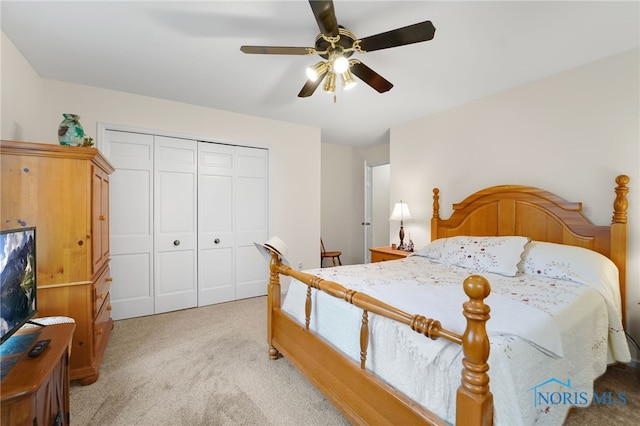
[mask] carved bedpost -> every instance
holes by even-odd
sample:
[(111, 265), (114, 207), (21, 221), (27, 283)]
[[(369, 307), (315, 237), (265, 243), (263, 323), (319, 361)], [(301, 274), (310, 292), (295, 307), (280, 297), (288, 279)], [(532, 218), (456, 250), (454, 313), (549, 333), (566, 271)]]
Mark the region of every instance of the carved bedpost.
[(627, 215), (628, 205), (627, 194), (629, 191), (628, 184), (630, 180), (629, 176), (625, 175), (618, 175), (615, 180), (618, 186), (615, 189), (616, 197), (613, 204), (614, 209), (611, 228), (611, 248), (610, 259), (618, 266), (620, 284), (622, 320), (623, 327), (626, 327), (626, 258), (627, 236)]
[(486, 279), (477, 275), (472, 275), (465, 280), (463, 286), (469, 300), (463, 304), (464, 315), (467, 319), (467, 326), (462, 338), (463, 351), (464, 355), (461, 386), (458, 388), (457, 395), (456, 424), (461, 425), (471, 424), (476, 425), (491, 425), (493, 421), (493, 397), (489, 389), (488, 362), (490, 348), (488, 336), (486, 332), (486, 322), (489, 318), (490, 308), (483, 302), (490, 292), (490, 286)]
[(618, 185), (615, 189), (616, 197), (613, 204), (614, 210), (612, 221), (612, 223), (627, 223), (627, 212), (628, 206), (627, 193), (630, 191), (627, 185), (631, 179), (626, 175), (619, 175), (615, 180)]
[(279, 309), (281, 306), (281, 294), (280, 279), (278, 269), (280, 265), (280, 260), (278, 255), (273, 250), (269, 253), (271, 257), (270, 262), (270, 275), (268, 289), (267, 310), (268, 308), (267, 321), (267, 336), (269, 347), (269, 355), (270, 359), (277, 359), (279, 355), (278, 351), (272, 346), (273, 330), (273, 317), (274, 309)]
[(431, 222), (431, 241), (438, 238), (438, 222), (440, 218), (439, 215), (440, 206), (439, 205), (439, 189), (434, 187), (433, 192), (433, 210)]

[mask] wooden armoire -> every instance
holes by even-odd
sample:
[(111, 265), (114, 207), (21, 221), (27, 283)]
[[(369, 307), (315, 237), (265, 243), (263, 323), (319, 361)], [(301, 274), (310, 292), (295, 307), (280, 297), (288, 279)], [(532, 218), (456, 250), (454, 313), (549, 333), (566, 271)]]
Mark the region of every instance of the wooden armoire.
[(8, 141), (0, 141), (1, 190), (0, 211), (0, 230), (36, 226), (37, 302), (38, 316), (64, 316), (74, 318), (76, 327), (72, 342), (69, 373), (71, 380), (78, 380), (83, 384), (91, 384), (98, 379), (100, 365), (113, 325), (110, 302), (111, 279), (109, 265), (109, 176), (115, 169), (98, 150), (94, 148)]

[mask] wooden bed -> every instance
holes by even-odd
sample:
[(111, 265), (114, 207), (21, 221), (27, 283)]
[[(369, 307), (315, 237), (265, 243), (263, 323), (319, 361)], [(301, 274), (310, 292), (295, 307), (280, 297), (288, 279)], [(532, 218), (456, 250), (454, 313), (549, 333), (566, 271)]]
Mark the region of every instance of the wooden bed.
[[(490, 346), (485, 326), (490, 309), (484, 302), (490, 291), (490, 284), (480, 275), (469, 276), (462, 285), (469, 299), (462, 307), (467, 323), (465, 332), (460, 335), (443, 328), (437, 320), (404, 312), (365, 294), (351, 290), (337, 283), (295, 270), (283, 264), (276, 253), (271, 252), (269, 291), (267, 335), (270, 357), (275, 360), (281, 353), (303, 374), (354, 424), (446, 424), (443, 420), (406, 397), (365, 369), (369, 336), (368, 312), (393, 319), (432, 339), (443, 338), (462, 345), (464, 357), (456, 402), (456, 425), (488, 425), (493, 423), (493, 398), (489, 389), (488, 362)], [(524, 236), (535, 240), (584, 247), (600, 253), (611, 259), (619, 269), (623, 313), (625, 304), (627, 195), (629, 176), (617, 176), (611, 226), (595, 226), (581, 213), (582, 203), (569, 202), (547, 191), (532, 187), (511, 185), (496, 186), (478, 191), (454, 206), (450, 219), (441, 219), (439, 212), (439, 189), (433, 189), (433, 217), (431, 221), (431, 239), (463, 235), (474, 236)], [(360, 335), (361, 361), (359, 365), (343, 355), (308, 329), (312, 308), (310, 293), (312, 288), (342, 299), (364, 310)], [(302, 325), (281, 310), (281, 296), (280, 275), (290, 276), (307, 284), (306, 325)]]

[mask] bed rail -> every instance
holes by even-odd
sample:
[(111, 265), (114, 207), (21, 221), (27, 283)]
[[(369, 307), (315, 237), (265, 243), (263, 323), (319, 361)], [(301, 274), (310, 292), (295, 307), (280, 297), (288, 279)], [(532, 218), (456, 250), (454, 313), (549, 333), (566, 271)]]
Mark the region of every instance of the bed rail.
[[(484, 277), (477, 275), (469, 276), (463, 283), (464, 290), (469, 300), (463, 304), (463, 313), (467, 320), (466, 330), (462, 336), (442, 327), (439, 321), (419, 315), (412, 315), (385, 303), (364, 293), (349, 289), (335, 282), (326, 280), (310, 274), (295, 270), (282, 264), (277, 254), (272, 251), (270, 264), (269, 311), (280, 308), (280, 275), (291, 276), (308, 286), (305, 308), (305, 330), (309, 331), (310, 318), (312, 309), (311, 292), (312, 288), (343, 300), (363, 310), (360, 338), (361, 357), (360, 368), (365, 368), (369, 335), (368, 322), (368, 314), (373, 313), (409, 326), (413, 330), (434, 340), (440, 337), (462, 346), (464, 357), (462, 364), (461, 384), (457, 392), (457, 424), (474, 425), (491, 425), (493, 418), (493, 397), (489, 389), (488, 362), (490, 346), (485, 324), (489, 317), (490, 307), (483, 302), (490, 292), (490, 285)], [(268, 334), (270, 358), (274, 359), (278, 357), (278, 352), (271, 344), (272, 332), (271, 315), (269, 315)]]

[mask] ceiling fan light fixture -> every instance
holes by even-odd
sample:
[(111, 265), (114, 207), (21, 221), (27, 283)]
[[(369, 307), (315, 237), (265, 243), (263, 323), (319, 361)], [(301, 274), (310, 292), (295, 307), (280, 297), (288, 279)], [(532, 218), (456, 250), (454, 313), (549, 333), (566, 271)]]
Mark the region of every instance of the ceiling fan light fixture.
[(348, 69), (343, 73), (341, 74), (342, 86), (343, 90), (348, 90), (355, 86), (356, 85), (356, 81), (349, 69)]
[(336, 84), (336, 74), (333, 72), (329, 72), (326, 76), (324, 83), (323, 90), (326, 92), (332, 93), (335, 92)]
[(315, 81), (322, 75), (327, 71), (328, 67), (327, 63), (323, 61), (321, 61), (306, 69), (306, 74), (309, 80), (311, 81)]
[(349, 67), (349, 63), (348, 59), (343, 56), (337, 56), (333, 61), (333, 70), (337, 73), (341, 74), (347, 71)]

